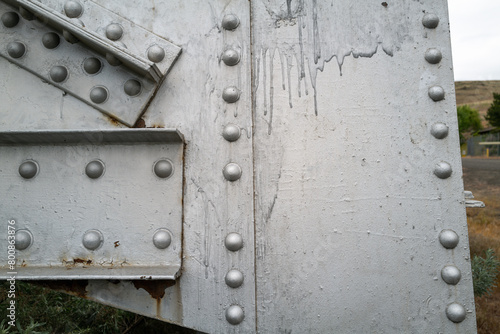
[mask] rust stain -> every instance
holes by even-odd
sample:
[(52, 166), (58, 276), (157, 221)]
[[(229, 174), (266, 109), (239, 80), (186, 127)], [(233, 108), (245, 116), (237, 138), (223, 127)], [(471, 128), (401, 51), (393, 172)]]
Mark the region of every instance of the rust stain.
[(122, 123), (108, 115), (105, 115), (107, 119), (112, 125), (117, 126), (121, 126), (122, 124)]
[(91, 259), (84, 259), (78, 258), (74, 258), (73, 261), (74, 264), (84, 264), (89, 265), (93, 262), (92, 261)]
[(145, 119), (139, 118), (136, 122), (133, 127), (136, 128), (145, 128), (146, 126), (146, 124), (144, 120)]
[(159, 302), (163, 298), (165, 294), (165, 290), (169, 287), (176, 285), (176, 281), (170, 280), (151, 280), (151, 276), (142, 276), (140, 280), (131, 280), (136, 289), (143, 289), (150, 294), (151, 297), (155, 299)]
[(115, 249), (116, 247), (120, 246), (120, 245), (119, 241), (115, 241), (114, 244)]
[(59, 290), (79, 297), (86, 298), (86, 292), (87, 294), (86, 288), (88, 284), (88, 280), (68, 280), (48, 281), (35, 280), (29, 282), (40, 286), (56, 290)]

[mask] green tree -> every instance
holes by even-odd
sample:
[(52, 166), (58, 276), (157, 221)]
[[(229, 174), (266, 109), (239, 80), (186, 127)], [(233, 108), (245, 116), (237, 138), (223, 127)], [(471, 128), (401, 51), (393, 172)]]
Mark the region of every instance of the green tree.
[(472, 133), (482, 129), (481, 119), (478, 111), (474, 109), (467, 105), (457, 107), (458, 126), (459, 128), (460, 139), (460, 143), (463, 144), (470, 137)]
[(487, 112), (487, 114), (485, 118), (490, 124), (492, 126), (496, 127), (500, 127), (500, 94), (494, 93), (493, 94), (493, 101)]

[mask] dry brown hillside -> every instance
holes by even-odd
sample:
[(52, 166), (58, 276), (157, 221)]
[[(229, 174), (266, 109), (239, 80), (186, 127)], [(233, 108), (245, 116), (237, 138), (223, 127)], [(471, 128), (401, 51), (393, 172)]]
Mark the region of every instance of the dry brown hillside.
[(483, 119), (487, 111), (493, 100), (492, 92), (500, 93), (500, 81), (457, 81), (455, 84), (457, 106), (468, 105), (474, 109), (478, 110), (483, 121), (483, 126), (488, 127), (487, 122)]

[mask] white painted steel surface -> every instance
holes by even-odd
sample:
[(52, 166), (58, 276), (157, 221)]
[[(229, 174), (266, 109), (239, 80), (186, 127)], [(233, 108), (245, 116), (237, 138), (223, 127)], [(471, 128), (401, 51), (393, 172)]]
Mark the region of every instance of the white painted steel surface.
[[(98, 4), (181, 47), (183, 51), (143, 117), (145, 126), (177, 128), (185, 137), (183, 215), (182, 276), (158, 299), (128, 281), (89, 280), (86, 290), (88, 298), (209, 333), (430, 333), (475, 333), (475, 317), (455, 106), (453, 77), (446, 1), (320, 1), (264, 0), (164, 1), (144, 2), (140, 7), (132, 0), (98, 0)], [(87, 105), (0, 58), (2, 113), (0, 119), (1, 130), (52, 129), (107, 129), (121, 126)], [(457, 285), (448, 285), (441, 277), (442, 268), (454, 265), (462, 274)], [(227, 181), (222, 170), (231, 162), (241, 167), (241, 179)], [(234, 268), (243, 274), (243, 284), (236, 288), (226, 285), (226, 275)], [(228, 67), (221, 58), (227, 49), (238, 51), (240, 63)], [(234, 14), (241, 21), (233, 31), (220, 26), (226, 14)], [(453, 169), (450, 177), (441, 179), (435, 175), (436, 166), (444, 161)], [(439, 49), (443, 58), (435, 65), (424, 58), (429, 49)], [(424, 15), (432, 13), (440, 20), (435, 29), (423, 26)], [(429, 93), (430, 87), (442, 87), (445, 99), (435, 102)], [(447, 135), (435, 137), (432, 128), (437, 122), (450, 128)], [(239, 100), (225, 103), (223, 91), (232, 86)], [(466, 310), (466, 319), (457, 324), (447, 318), (462, 319), (456, 302)], [(237, 235), (226, 236), (234, 232), (240, 235), (244, 246), (239, 251)], [(241, 128), (241, 136), (234, 135), (237, 131), (229, 123)], [(426, 16), (426, 26), (435, 21)]]

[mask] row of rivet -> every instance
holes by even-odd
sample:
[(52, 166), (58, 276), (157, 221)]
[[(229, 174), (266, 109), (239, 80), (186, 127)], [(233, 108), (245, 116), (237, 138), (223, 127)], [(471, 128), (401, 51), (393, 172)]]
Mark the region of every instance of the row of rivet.
[[(445, 265), (441, 271), (441, 277), (443, 281), (450, 285), (457, 285), (461, 278), (461, 272), (455, 265)], [(446, 315), (449, 320), (456, 323), (462, 322), (466, 316), (466, 310), (461, 304), (454, 302), (447, 306), (446, 311)], [(447, 229), (442, 231), (439, 236), (439, 240), (443, 247), (450, 249), (454, 249), (458, 244), (459, 238), (456, 232)], [(434, 170), (434, 174), (441, 179), (445, 179), (451, 176), (452, 170), (450, 163), (442, 161), (437, 164)], [(449, 129), (444, 123), (435, 123), (431, 129), (431, 134), (438, 139), (443, 139), (447, 137)], [(442, 54), (440, 50), (433, 48), (427, 50), (424, 57), (427, 62), (434, 65), (439, 63), (442, 59)], [(427, 29), (435, 29), (439, 24), (439, 17), (434, 14), (426, 13), (423, 18), (422, 23)], [(445, 96), (445, 90), (440, 86), (429, 87), (428, 94), (431, 99), (436, 102), (443, 100)]]
[[(167, 178), (172, 175), (174, 170), (173, 165), (169, 160), (165, 159), (160, 159), (153, 164), (153, 170), (156, 175), (160, 178)], [(39, 170), (39, 166), (37, 162), (33, 160), (27, 160), (20, 165), (18, 171), (21, 176), (26, 179), (30, 179), (34, 177), (38, 174)], [(100, 177), (104, 174), (105, 168), (104, 163), (100, 160), (93, 160), (87, 164), (85, 168), (85, 172), (88, 177), (92, 179), (96, 179)]]
[[(106, 28), (106, 32), (105, 33), (107, 38), (123, 48), (127, 48), (126, 45), (119, 40), (123, 35), (123, 29), (118, 23), (111, 23)], [(146, 55), (149, 60), (155, 63), (161, 62), (165, 57), (165, 50), (161, 47), (155, 44), (148, 48)], [(20, 19), (18, 14), (14, 12), (7, 12), (2, 15), (1, 20), (4, 26), (8, 28), (13, 28), (19, 23)], [(51, 32), (44, 35), (42, 41), (43, 45), (48, 49), (54, 49), (60, 44), (60, 37), (55, 33)], [(25, 46), (21, 43), (15, 42), (13, 45), (8, 47), (9, 55), (14, 58), (19, 58), (23, 56), (25, 52)], [(68, 17), (73, 18), (79, 17), (82, 11), (72, 10), (79, 6), (81, 9), (81, 5), (75, 1), (68, 1), (68, 3), (74, 3), (78, 6), (70, 6), (68, 11), (65, 4), (65, 12)], [(113, 66), (117, 66), (122, 63), (111, 54), (106, 54), (107, 61)], [(66, 31), (63, 31), (64, 38), (70, 43), (74, 43), (78, 42), (78, 39)], [(226, 58), (229, 63), (234, 62), (237, 57), (236, 65), (239, 60), (239, 53), (236, 57), (232, 52), (227, 52)], [(82, 27), (84, 23), (79, 22)], [(79, 11), (80, 14), (76, 15)]]
[[(459, 238), (458, 234), (454, 231), (449, 229), (445, 229), (440, 232), (439, 236), (439, 240), (442, 246), (447, 249), (455, 249), (459, 242)], [(449, 320), (456, 323), (462, 322), (466, 316), (466, 312), (465, 308), (460, 304), (455, 302), (448, 305), (446, 309), (446, 314)], [(456, 285), (461, 279), (461, 272), (456, 266), (448, 265), (443, 267), (441, 271), (441, 277), (447, 284), (452, 285)]]
[[(82, 239), (82, 243), (85, 248), (89, 250), (96, 250), (102, 246), (104, 242), (104, 236), (99, 230), (95, 229), (91, 229), (84, 233)], [(165, 249), (169, 247), (171, 243), (172, 237), (170, 231), (164, 228), (161, 228), (156, 231), (153, 236), (152, 241), (155, 247), (159, 249)], [(33, 235), (30, 231), (26, 229), (22, 229), (17, 231), (15, 235), (15, 248), (18, 250), (24, 250), (30, 247), (33, 243)]]
[[(245, 316), (244, 311), (241, 306), (234, 304), (226, 308), (225, 316), (227, 321), (233, 325), (238, 325), (243, 321)], [(233, 268), (227, 272), (224, 279), (227, 286), (231, 288), (238, 288), (243, 284), (244, 278), (244, 274), (240, 271)], [(225, 245), (228, 250), (232, 252), (238, 252), (243, 246), (243, 240), (240, 234), (236, 233), (229, 233), (225, 239)], [(241, 167), (235, 163), (228, 163), (223, 170), (223, 175), (225, 179), (232, 182), (237, 180), (241, 177), (242, 171)], [(236, 124), (227, 124), (224, 128), (222, 135), (225, 140), (229, 142), (235, 142), (241, 137), (241, 130)], [(240, 55), (238, 51), (231, 49), (226, 49), (222, 55), (222, 60), (226, 66), (236, 66), (240, 61)], [(222, 95), (223, 100), (227, 103), (235, 103), (239, 100), (240, 92), (238, 88), (233, 86), (229, 86), (224, 89)], [(236, 29), (240, 23), (238, 17), (232, 14), (226, 14), (222, 21), (222, 27), (226, 30), (231, 31)]]

